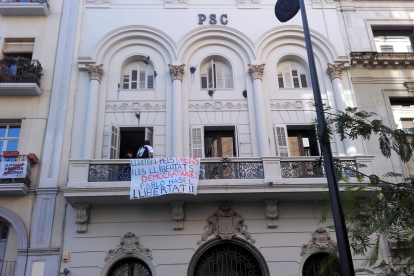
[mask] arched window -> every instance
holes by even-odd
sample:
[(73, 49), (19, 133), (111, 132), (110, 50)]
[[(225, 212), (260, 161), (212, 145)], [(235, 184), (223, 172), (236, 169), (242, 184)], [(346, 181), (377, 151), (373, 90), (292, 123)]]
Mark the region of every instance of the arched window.
[[(6, 249), (8, 236), (9, 230), (9, 224), (8, 224), (4, 222), (0, 221), (0, 275), (2, 275), (4, 260), (6, 253)], [(7, 263), (4, 264), (7, 265)]]
[(207, 60), (202, 64), (201, 69), (201, 89), (226, 89), (233, 88), (232, 72), (230, 63), (222, 58), (217, 57), (222, 60)]
[(304, 71), (299, 69), (298, 66), (292, 63), (287, 63), (289, 64), (284, 65), (282, 70), (278, 73), (278, 76), (279, 88), (307, 88), (308, 86), (306, 74)]
[[(339, 261), (335, 258), (329, 257), (329, 253), (317, 253), (312, 255), (308, 258), (304, 264), (302, 272), (302, 276), (329, 276), (336, 275), (341, 276), (341, 269)], [(321, 275), (321, 267), (325, 266), (323, 273)]]
[(145, 60), (143, 61), (134, 61), (124, 66), (122, 76), (122, 89), (155, 89), (155, 73), (154, 68), (150, 61)]
[(111, 268), (108, 274), (108, 276), (152, 276), (151, 272), (149, 268), (144, 262), (134, 258), (128, 258), (120, 261), (114, 264)]

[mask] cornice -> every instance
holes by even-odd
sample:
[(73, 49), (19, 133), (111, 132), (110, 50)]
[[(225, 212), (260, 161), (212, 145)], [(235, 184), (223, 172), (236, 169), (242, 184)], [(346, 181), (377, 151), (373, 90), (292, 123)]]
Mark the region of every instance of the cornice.
[(374, 68), (378, 69), (385, 68), (414, 68), (414, 53), (389, 53), (367, 52), (350, 52), (351, 66), (353, 67)]

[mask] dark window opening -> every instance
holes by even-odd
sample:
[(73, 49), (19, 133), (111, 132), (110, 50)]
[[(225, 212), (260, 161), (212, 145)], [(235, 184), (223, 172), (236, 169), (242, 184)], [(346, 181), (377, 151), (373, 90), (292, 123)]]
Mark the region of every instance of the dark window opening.
[(144, 145), (145, 140), (150, 140), (151, 145), (153, 148), (152, 139), (152, 128), (138, 127), (126, 127), (124, 128), (120, 128), (120, 135), (119, 154), (119, 158), (125, 158), (129, 159), (126, 154), (128, 151), (132, 151), (133, 155), (135, 159), (139, 148)]
[(316, 139), (315, 126), (287, 126), (288, 140), (289, 146), (290, 156), (319, 156), (318, 144)]
[(235, 129), (234, 125), (229, 127), (204, 127), (204, 140), (205, 156), (206, 158), (217, 157), (237, 157), (237, 153), (236, 148), (237, 148), (235, 136)]
[(146, 264), (142, 261), (137, 259), (130, 258), (126, 259), (125, 259), (118, 262), (114, 265), (113, 266), (108, 274), (108, 276), (150, 276), (152, 275), (150, 270)]
[[(341, 269), (339, 261), (335, 258), (329, 257), (328, 253), (316, 253), (318, 254), (311, 255), (306, 261), (303, 267), (302, 276), (329, 276), (333, 275), (333, 272), (341, 274)], [(326, 267), (322, 272), (321, 268)]]

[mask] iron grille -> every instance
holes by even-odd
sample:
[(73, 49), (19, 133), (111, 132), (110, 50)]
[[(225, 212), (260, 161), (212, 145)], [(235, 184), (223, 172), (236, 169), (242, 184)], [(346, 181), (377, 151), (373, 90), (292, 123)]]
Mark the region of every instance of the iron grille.
[[(323, 161), (315, 160), (317, 161), (284, 161), (280, 162), (281, 169), (281, 173), (283, 178), (321, 178), (326, 177), (326, 175)], [(355, 161), (349, 161), (335, 160), (335, 167), (338, 173), (345, 177), (357, 177), (357, 167)]]
[(206, 162), (200, 164), (200, 179), (264, 179), (264, 171), (262, 162)]
[(263, 274), (260, 267), (260, 264), (250, 251), (241, 246), (224, 242), (223, 244), (219, 244), (212, 247), (203, 254), (197, 262), (194, 272), (194, 276), (208, 276), (212, 275), (229, 276), (236, 276), (240, 275), (247, 276), (262, 276)]
[(114, 265), (111, 269), (108, 275), (109, 276), (150, 276), (152, 275), (149, 269), (143, 262), (136, 259), (124, 259), (126, 260), (122, 260)]
[(35, 83), (40, 87), (40, 79), (42, 75), (42, 67), (40, 63), (36, 60), (32, 60), (25, 58), (18, 58), (8, 57), (0, 61), (0, 83)]
[(95, 164), (90, 164), (89, 169), (88, 182), (106, 182), (127, 181), (131, 181), (131, 169), (130, 164), (103, 164), (99, 165)]
[[(316, 253), (318, 254), (311, 255), (306, 261), (303, 267), (302, 272), (302, 276), (324, 276), (341, 275), (341, 269), (340, 264), (337, 260), (333, 258), (329, 258), (329, 255), (325, 253)], [(326, 268), (321, 272), (321, 268), (325, 262)]]

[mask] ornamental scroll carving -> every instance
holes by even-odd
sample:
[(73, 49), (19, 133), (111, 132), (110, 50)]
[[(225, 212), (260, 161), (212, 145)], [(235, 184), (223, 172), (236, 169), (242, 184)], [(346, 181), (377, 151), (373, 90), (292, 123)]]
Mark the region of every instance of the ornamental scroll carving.
[(86, 68), (88, 71), (89, 76), (90, 80), (96, 80), (101, 81), (101, 80), (103, 73), (103, 68), (102, 70), (103, 64), (95, 66), (87, 64), (86, 63)]
[(277, 221), (279, 215), (278, 213), (278, 209), (277, 205), (278, 201), (276, 200), (267, 200), (265, 201), (266, 209), (266, 216), (268, 227), (269, 228), (275, 228), (278, 226)]
[(76, 215), (77, 233), (83, 233), (87, 232), (87, 227), (89, 222), (90, 214), (90, 206), (88, 205), (82, 205), (84, 206), (79, 206), (76, 208), (77, 212)]
[(261, 81), (264, 72), (265, 64), (257, 65), (248, 64), (249, 68), (249, 73), (251, 77), (252, 81), (256, 79), (260, 79)]
[(328, 73), (331, 80), (331, 81), (336, 78), (342, 79), (342, 71), (344, 67), (344, 64), (334, 64), (328, 63), (327, 73)]
[(229, 110), (236, 109), (247, 109), (249, 105), (245, 104), (238, 103), (236, 104), (231, 103), (233, 102), (228, 102), (224, 104), (220, 101), (215, 101), (215, 104), (207, 102), (202, 104), (191, 104), (189, 105), (189, 109), (209, 109), (216, 110), (231, 109)]
[(139, 243), (139, 238), (134, 234), (130, 232), (129, 232), (121, 239), (121, 243), (114, 249), (109, 250), (106, 259), (105, 257), (105, 262), (106, 262), (112, 258), (120, 254), (126, 253), (127, 254), (140, 254), (145, 256), (150, 259), (152, 259), (152, 254), (150, 249), (142, 247)]
[(180, 201), (176, 202), (173, 202), (171, 203), (173, 207), (172, 219), (174, 223), (173, 229), (176, 230), (182, 230), (184, 227), (185, 212), (184, 211), (184, 202)]
[(298, 100), (297, 101), (279, 102), (275, 103), (271, 103), (270, 106), (273, 109), (314, 109), (314, 102), (308, 101), (310, 102), (305, 102)]
[(177, 66), (169, 64), (170, 65), (168, 65), (171, 76), (171, 80), (174, 81), (174, 80), (178, 80), (182, 81), (184, 73), (184, 70), (185, 64), (181, 65), (177, 65)]
[(244, 218), (235, 212), (228, 206), (224, 206), (219, 208), (216, 212), (207, 219), (207, 225), (204, 227), (205, 231), (202, 235), (202, 239), (196, 243), (199, 245), (206, 241), (209, 236), (214, 235), (219, 237), (224, 240), (231, 240), (235, 236), (239, 234), (243, 235), (245, 238), (255, 244), (255, 241), (247, 230), (248, 228), (244, 222)]
[(130, 103), (119, 103), (107, 104), (106, 107), (107, 110), (111, 109), (114, 110), (158, 110), (165, 109), (166, 107), (166, 105), (154, 104), (153, 105), (149, 103), (140, 104), (139, 102), (133, 102), (132, 104)]
[(329, 232), (324, 229), (324, 228), (321, 227), (312, 233), (312, 239), (308, 244), (302, 245), (302, 250), (301, 255), (305, 255), (309, 252), (321, 249), (330, 249), (334, 247), (336, 243), (331, 240)]

